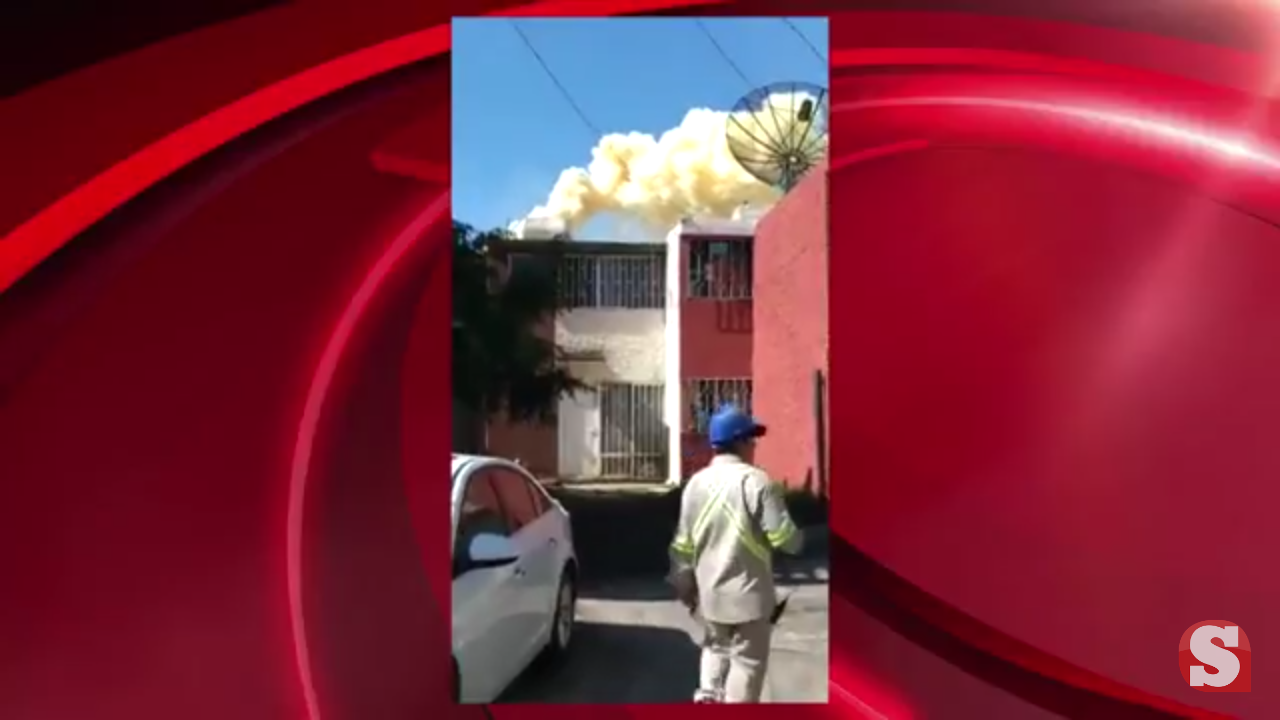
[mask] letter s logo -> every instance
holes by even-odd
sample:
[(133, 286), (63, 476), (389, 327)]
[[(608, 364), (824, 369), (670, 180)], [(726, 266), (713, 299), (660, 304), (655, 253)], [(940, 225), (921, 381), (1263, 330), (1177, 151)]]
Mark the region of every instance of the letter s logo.
[(1179, 646), (1179, 664), (1185, 681), (1194, 689), (1206, 692), (1248, 692), (1250, 688), (1250, 677), (1251, 653), (1247, 637), (1238, 625), (1225, 621), (1203, 621), (1192, 626), (1185, 631)]
[[(1231, 651), (1223, 648), (1237, 648), (1239, 644), (1239, 626), (1220, 627), (1211, 625), (1205, 625), (1194, 630), (1189, 642), (1189, 649), (1196, 659), (1217, 669), (1215, 674), (1208, 673), (1203, 665), (1194, 665), (1190, 667), (1190, 683), (1191, 687), (1209, 686), (1220, 688), (1228, 686), (1240, 675), (1240, 661)], [(1213, 644), (1211, 640), (1215, 638), (1221, 640), (1223, 647)]]

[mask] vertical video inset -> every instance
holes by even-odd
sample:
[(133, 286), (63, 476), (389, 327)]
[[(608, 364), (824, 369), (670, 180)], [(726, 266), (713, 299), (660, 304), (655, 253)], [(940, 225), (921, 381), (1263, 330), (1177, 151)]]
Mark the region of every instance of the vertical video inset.
[(453, 298), (452, 619), (456, 694), (462, 702), (530, 702), (576, 704), (826, 702), (828, 679), (827, 507), (828, 503), (827, 20), (819, 18), (455, 18), (452, 49)]

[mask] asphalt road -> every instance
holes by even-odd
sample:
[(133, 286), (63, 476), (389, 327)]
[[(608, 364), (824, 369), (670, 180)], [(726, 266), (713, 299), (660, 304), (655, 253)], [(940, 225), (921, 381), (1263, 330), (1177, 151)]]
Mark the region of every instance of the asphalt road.
[[(615, 581), (582, 589), (574, 645), (566, 658), (555, 665), (535, 665), (500, 700), (512, 703), (606, 704), (618, 703), (641, 704), (688, 702), (692, 699), (698, 680), (699, 649), (695, 643), (697, 627), (660, 579)], [(828, 590), (826, 561), (808, 560), (789, 562), (779, 576), (780, 592), (793, 594), (773, 636), (773, 648), (764, 701), (780, 703), (827, 703), (828, 681)]]

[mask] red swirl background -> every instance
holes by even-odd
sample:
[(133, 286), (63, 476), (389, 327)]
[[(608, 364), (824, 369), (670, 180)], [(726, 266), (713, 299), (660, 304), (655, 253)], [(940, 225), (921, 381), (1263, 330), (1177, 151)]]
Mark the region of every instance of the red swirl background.
[[(93, 34), (66, 17), (26, 38), (46, 50), (47, 70), (6, 81), (0, 115), (0, 423), (0, 718), (390, 720), (444, 712), (481, 718), (481, 708), (448, 708), (446, 523), (438, 489), (449, 437), (447, 354), (448, 13), (408, 0), (297, 0), (290, 2), (191, 3), (188, 13), (92, 18)], [(1138, 13), (1122, 2), (789, 3), (786, 12), (832, 13), (832, 361), (833, 497), (831, 705), (787, 709), (789, 713), (875, 718), (1277, 716), (1280, 698), (1259, 681), (1252, 693), (1195, 694), (1179, 678), (1176, 640), (1191, 623), (1227, 615), (1247, 629), (1265, 679), (1267, 649), (1280, 641), (1264, 613), (1280, 605), (1280, 577), (1275, 574), (1280, 346), (1278, 149), (1243, 155), (1221, 140), (1245, 128), (1274, 149), (1272, 17), (1252, 3), (1177, 2)], [(557, 1), (466, 10), (507, 14), (777, 13), (767, 2)], [(498, 719), (588, 713), (574, 708), (494, 707)], [(591, 714), (648, 714), (651, 708), (609, 707)]]

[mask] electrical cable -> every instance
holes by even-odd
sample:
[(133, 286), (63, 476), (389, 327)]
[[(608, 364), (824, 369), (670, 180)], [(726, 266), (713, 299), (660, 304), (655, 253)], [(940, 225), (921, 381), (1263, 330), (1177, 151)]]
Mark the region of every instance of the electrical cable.
[(525, 33), (515, 21), (511, 21), (511, 25), (526, 47), (575, 113), (596, 137), (601, 137), (605, 134), (592, 122), (565, 86), (559, 79)]
[(779, 19), (788, 26), (793, 33), (805, 44), (812, 53), (820, 62), (824, 68), (830, 67), (827, 59), (808, 38), (794, 23), (791, 19), (783, 17)]
[(754, 89), (756, 86), (747, 76), (711, 33), (709, 28), (703, 20), (699, 18), (694, 20), (699, 28), (717, 52), (726, 63), (750, 89)]
[[(755, 143), (770, 153), (771, 158), (783, 144), (782, 140), (784, 133), (775, 112), (764, 113), (762, 107), (758, 110), (749, 108), (745, 114), (749, 115), (753, 123), (764, 136), (764, 141), (748, 130), (740, 121), (736, 126)], [(713, 35), (705, 22), (700, 18), (695, 21), (700, 30), (723, 60), (746, 85), (749, 90), (748, 98), (758, 94), (761, 90), (745, 73)], [(768, 114), (777, 133), (776, 137), (765, 124), (760, 116)], [(767, 97), (760, 98), (767, 101)]]

